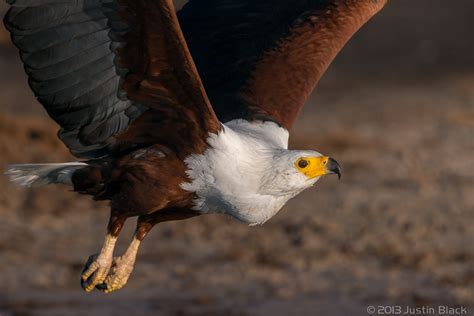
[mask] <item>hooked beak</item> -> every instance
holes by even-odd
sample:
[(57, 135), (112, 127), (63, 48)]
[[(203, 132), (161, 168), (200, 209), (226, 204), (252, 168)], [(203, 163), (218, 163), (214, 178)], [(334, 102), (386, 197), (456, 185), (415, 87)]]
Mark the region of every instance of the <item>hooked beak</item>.
[(326, 170), (328, 174), (337, 174), (339, 179), (341, 179), (342, 171), (341, 167), (340, 166), (336, 160), (332, 158), (329, 158), (327, 163), (326, 166)]

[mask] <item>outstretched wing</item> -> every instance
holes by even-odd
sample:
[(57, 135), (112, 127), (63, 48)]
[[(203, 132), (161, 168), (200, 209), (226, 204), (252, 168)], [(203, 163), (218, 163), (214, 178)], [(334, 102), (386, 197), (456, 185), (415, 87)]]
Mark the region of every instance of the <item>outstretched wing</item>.
[(385, 5), (387, 0), (191, 0), (178, 14), (182, 29), (215, 111), (220, 120), (224, 122), (237, 118), (256, 119), (271, 119), (290, 129), (299, 112), (319, 80), (335, 56), (356, 31)]
[[(95, 158), (110, 154), (113, 148), (124, 145), (135, 146), (161, 141), (174, 144), (189, 136), (205, 138), (208, 132), (217, 132), (219, 123), (211, 107), (184, 40), (171, 0), (9, 0), (11, 7), (4, 21), (14, 43), (19, 49), (33, 91), (50, 116), (61, 126), (59, 136), (75, 155), (80, 157)], [(156, 125), (150, 126), (150, 120)]]

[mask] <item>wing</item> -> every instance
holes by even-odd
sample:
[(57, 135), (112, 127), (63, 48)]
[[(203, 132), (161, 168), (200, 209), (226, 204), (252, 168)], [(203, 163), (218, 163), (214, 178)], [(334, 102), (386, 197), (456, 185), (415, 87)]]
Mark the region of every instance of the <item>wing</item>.
[(178, 14), (182, 29), (215, 111), (220, 120), (224, 122), (237, 118), (254, 119), (270, 119), (289, 129), (319, 80), (335, 56), (354, 33), (386, 4), (386, 0), (191, 0)]
[[(33, 91), (50, 116), (61, 126), (59, 136), (75, 155), (80, 157), (95, 158), (111, 154), (117, 147), (136, 146), (162, 141), (172, 144), (178, 143), (180, 137), (206, 137), (208, 132), (217, 132), (219, 123), (211, 107), (186, 45), (171, 0), (154, 1), (148, 0), (9, 0), (11, 7), (4, 21), (14, 43), (19, 49)], [(157, 125), (150, 126), (151, 121)]]

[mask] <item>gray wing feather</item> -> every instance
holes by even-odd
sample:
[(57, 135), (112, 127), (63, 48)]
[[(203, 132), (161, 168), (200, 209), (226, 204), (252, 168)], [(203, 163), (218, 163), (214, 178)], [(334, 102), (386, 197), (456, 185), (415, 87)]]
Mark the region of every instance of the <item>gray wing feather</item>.
[(18, 47), (28, 75), (31, 88), (48, 113), (62, 127), (58, 135), (76, 156), (87, 158), (98, 158), (108, 154), (107, 148), (110, 137), (126, 129), (130, 122), (146, 110), (144, 106), (131, 102), (120, 88), (121, 78), (120, 74), (126, 73), (126, 69), (120, 69), (115, 63), (116, 58), (115, 49), (121, 46), (119, 36), (128, 30), (128, 26), (115, 13), (121, 6), (114, 0), (8, 0), (11, 8), (5, 18), (5, 25), (11, 33), (14, 44)]

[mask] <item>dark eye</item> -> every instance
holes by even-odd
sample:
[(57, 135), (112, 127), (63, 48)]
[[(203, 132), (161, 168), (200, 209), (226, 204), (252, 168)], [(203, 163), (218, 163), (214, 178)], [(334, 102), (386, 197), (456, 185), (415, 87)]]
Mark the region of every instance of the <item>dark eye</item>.
[(298, 167), (304, 169), (302, 168), (306, 168), (308, 165), (308, 161), (303, 159), (298, 162)]

